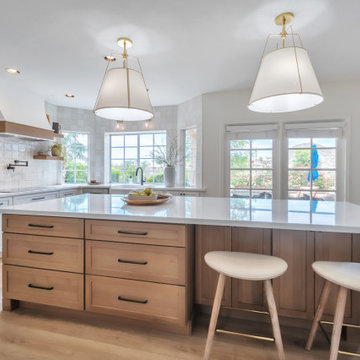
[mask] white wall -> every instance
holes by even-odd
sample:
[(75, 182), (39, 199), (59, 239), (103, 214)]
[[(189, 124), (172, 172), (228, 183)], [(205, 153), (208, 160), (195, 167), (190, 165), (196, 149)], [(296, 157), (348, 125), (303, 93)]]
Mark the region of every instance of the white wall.
[(224, 178), (225, 159), (224, 142), (225, 124), (242, 124), (270, 122), (300, 121), (342, 119), (350, 119), (351, 125), (349, 160), (350, 165), (348, 197), (349, 201), (360, 204), (360, 188), (359, 184), (360, 174), (360, 162), (358, 158), (360, 151), (360, 80), (351, 82), (341, 82), (321, 84), (325, 99), (323, 103), (311, 109), (287, 114), (262, 114), (251, 112), (246, 108), (251, 91), (237, 91), (213, 93), (203, 95), (203, 184), (207, 189), (206, 196), (224, 196), (225, 189)]
[[(33, 159), (33, 155), (37, 154), (40, 151), (45, 151), (54, 143), (49, 141), (35, 141), (21, 140), (15, 137), (4, 138), (0, 136), (0, 190), (17, 189), (21, 189), (27, 187), (35, 187), (59, 184), (61, 172), (61, 161), (39, 160)], [(15, 160), (23, 160), (28, 161), (28, 167), (16, 167), (14, 171), (6, 169), (8, 164), (13, 162)]]
[(177, 133), (177, 106), (154, 107), (154, 118), (148, 122), (143, 121), (139, 122), (124, 122), (119, 130), (117, 127), (117, 122), (112, 120), (108, 120), (97, 117), (91, 110), (87, 110), (68, 107), (56, 106), (48, 103), (46, 107), (51, 122), (60, 122), (62, 131), (85, 132), (89, 134), (90, 158), (90, 179), (95, 179), (102, 182), (109, 180), (107, 174), (104, 170), (106, 167), (104, 163), (105, 137), (106, 133), (115, 132), (149, 131), (166, 130), (169, 137), (175, 137)]

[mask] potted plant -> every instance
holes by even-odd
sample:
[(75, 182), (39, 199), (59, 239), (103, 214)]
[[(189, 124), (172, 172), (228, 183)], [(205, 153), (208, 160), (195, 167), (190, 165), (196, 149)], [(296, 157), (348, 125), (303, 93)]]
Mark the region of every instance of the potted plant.
[(55, 144), (51, 146), (51, 150), (52, 156), (60, 157), (62, 153), (62, 144), (57, 142)]
[(154, 152), (154, 158), (157, 163), (165, 166), (164, 173), (165, 187), (175, 187), (175, 177), (176, 173), (175, 166), (182, 162), (183, 158), (181, 149), (178, 145), (178, 141), (176, 137), (168, 140), (167, 149), (164, 150), (164, 147), (160, 146), (157, 147)]

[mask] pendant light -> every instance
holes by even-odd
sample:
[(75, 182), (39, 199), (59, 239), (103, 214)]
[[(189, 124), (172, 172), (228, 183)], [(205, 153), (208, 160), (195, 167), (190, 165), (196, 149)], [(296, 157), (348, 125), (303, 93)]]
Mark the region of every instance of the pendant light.
[(129, 57), (126, 50), (132, 46), (132, 41), (127, 38), (119, 38), (118, 43), (123, 49), (121, 56), (122, 63), (120, 67), (114, 67), (110, 68), (110, 64), (116, 63), (116, 57), (112, 55), (104, 57), (108, 63), (103, 80), (98, 95), (94, 109), (95, 114), (100, 117), (108, 119), (126, 121), (135, 121), (148, 120), (153, 117), (153, 111), (144, 79), (139, 60), (137, 58), (131, 57), (136, 60), (134, 66), (129, 66)]
[[(291, 28), (291, 46), (284, 46), (288, 35), (286, 31), (285, 26), (293, 20), (294, 15), (288, 12), (278, 15), (275, 19), (275, 23), (282, 26), (282, 32), (280, 33), (281, 47), (266, 53), (269, 38), (276, 35), (269, 35), (265, 45), (263, 54), (256, 79), (249, 102), (248, 107), (251, 111), (266, 113), (277, 113), (297, 111), (313, 107), (319, 104), (323, 101), (323, 95), (307, 52), (303, 47), (299, 34), (293, 34)], [(299, 39), (300, 45), (295, 45), (295, 36)]]

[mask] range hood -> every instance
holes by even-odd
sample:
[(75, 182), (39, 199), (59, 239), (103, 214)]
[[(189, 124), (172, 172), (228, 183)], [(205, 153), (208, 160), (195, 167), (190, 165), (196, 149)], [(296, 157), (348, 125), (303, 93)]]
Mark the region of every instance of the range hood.
[(1, 81), (0, 90), (0, 136), (17, 137), (29, 140), (53, 140), (54, 136), (54, 132), (50, 127), (45, 111), (45, 103), (43, 97), (27, 89), (21, 88), (19, 84), (9, 83), (9, 81)]

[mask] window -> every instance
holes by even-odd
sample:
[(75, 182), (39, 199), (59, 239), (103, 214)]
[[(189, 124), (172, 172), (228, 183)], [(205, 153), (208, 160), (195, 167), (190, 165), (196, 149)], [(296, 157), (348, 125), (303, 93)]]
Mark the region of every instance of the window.
[(89, 174), (88, 155), (88, 133), (63, 132), (64, 138), (62, 142), (63, 146), (64, 154), (64, 161), (65, 183), (87, 183)]
[(158, 164), (155, 158), (155, 152), (161, 152), (166, 153), (166, 132), (155, 132), (153, 133), (147, 132), (144, 133), (110, 134), (110, 178), (112, 183), (128, 183), (135, 182), (137, 167), (142, 167), (144, 171), (144, 176), (147, 182), (152, 183), (164, 183), (164, 165)]
[(230, 141), (230, 196), (238, 198), (272, 198), (273, 180), (273, 139), (235, 139)]
[(185, 129), (185, 155), (184, 178), (184, 184), (187, 186), (196, 186), (196, 167), (197, 145), (196, 139), (197, 135), (197, 128)]
[(289, 138), (288, 139), (288, 199), (315, 200), (323, 200), (336, 201), (336, 171), (337, 140), (335, 137), (313, 138)]

